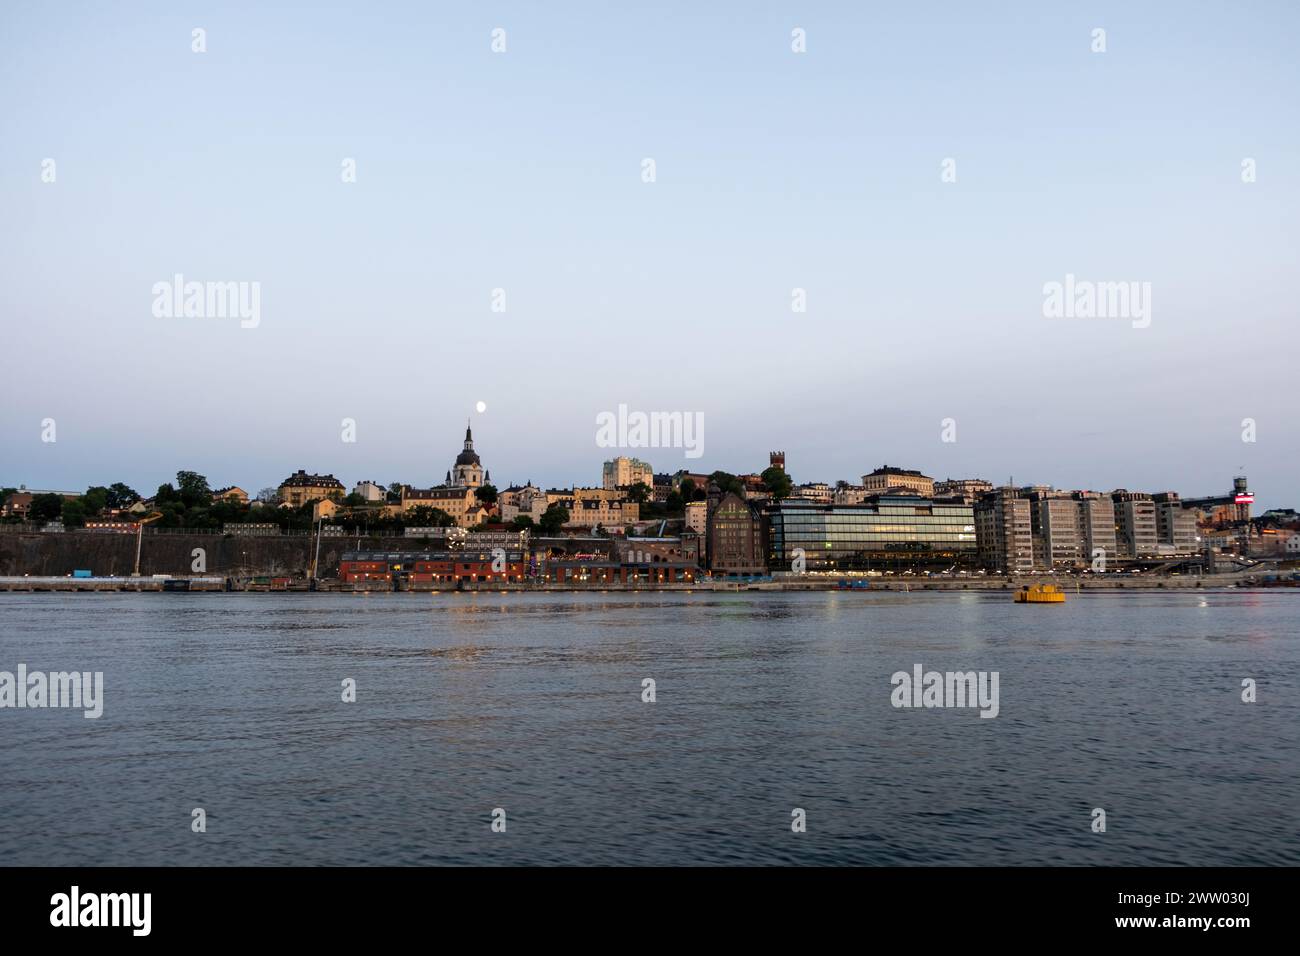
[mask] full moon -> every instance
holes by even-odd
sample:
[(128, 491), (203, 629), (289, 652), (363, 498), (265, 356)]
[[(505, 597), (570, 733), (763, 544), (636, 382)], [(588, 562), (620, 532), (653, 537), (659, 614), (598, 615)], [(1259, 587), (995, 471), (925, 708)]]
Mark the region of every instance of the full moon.
[(482, 413), (486, 412), (486, 404), (482, 401), (477, 401), (476, 408), (477, 412)]

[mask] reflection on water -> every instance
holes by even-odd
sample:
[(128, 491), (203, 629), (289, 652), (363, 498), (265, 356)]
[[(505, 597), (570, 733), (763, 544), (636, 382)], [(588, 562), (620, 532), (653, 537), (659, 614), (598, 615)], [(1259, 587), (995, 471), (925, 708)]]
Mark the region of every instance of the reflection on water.
[[(1065, 606), (1016, 607), (1004, 593), (752, 594), (0, 595), (0, 670), (103, 670), (106, 702), (99, 721), (65, 710), (0, 709), (0, 859), (9, 864), (468, 863), (1235, 864), (1300, 862), (1300, 594), (1235, 592), (1074, 594)], [(927, 669), (1000, 671), (1000, 716), (988, 721), (975, 710), (892, 709), (890, 675), (919, 663)], [(500, 805), (509, 813), (506, 834), (489, 831), (490, 812)], [(790, 833), (792, 808), (807, 809), (808, 833)], [(191, 809), (207, 810), (208, 833), (190, 833)], [(1107, 809), (1108, 833), (1090, 832), (1093, 807)], [(1241, 703), (1241, 680), (1258, 681), (1258, 704)], [(357, 702), (340, 701), (343, 678), (357, 680)], [(657, 702), (641, 702), (641, 680), (655, 679)]]

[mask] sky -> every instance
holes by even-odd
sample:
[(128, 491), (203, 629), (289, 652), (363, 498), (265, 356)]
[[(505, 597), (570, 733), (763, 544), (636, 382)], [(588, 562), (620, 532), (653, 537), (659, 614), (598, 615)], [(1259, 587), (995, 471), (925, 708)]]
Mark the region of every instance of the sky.
[[(424, 486), (441, 480), (459, 451), (467, 418), (495, 484), (599, 485), (601, 461), (624, 452), (659, 470), (760, 472), (778, 449), (795, 481), (856, 480), (884, 462), (934, 475), (1072, 488), (1225, 493), (1234, 474), (1247, 473), (1260, 507), (1300, 506), (1296, 276), (1300, 249), (1300, 7), (1292, 3), (551, 3), (4, 3), (0, 20), (0, 485), (71, 489), (122, 481), (147, 494), (183, 468), (254, 493), (297, 470)], [(703, 421), (702, 449), (600, 447), (596, 417), (618, 410), (689, 413)], [(1067, 278), (1150, 289), (1146, 318), (1045, 315), (1045, 285)], [(257, 317), (161, 315), (157, 283), (257, 283)]]

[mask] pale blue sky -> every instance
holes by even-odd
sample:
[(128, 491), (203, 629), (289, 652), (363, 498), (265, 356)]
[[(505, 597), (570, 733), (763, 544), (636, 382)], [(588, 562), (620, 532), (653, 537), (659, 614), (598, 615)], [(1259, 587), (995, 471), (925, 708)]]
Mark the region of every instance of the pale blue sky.
[[(1221, 492), (1241, 465), (1264, 505), (1300, 505), (1296, 270), (1300, 221), (1300, 8), (1290, 3), (709, 4), (311, 3), (6, 3), (0, 15), (0, 398), (0, 484), (77, 488), (120, 480), (148, 492), (184, 467), (253, 491), (299, 469), (422, 485), (442, 479), (472, 415), (480, 453), (496, 482), (599, 483), (595, 415), (619, 406), (704, 413), (705, 457), (687, 461), (680, 450), (632, 450), (659, 469), (762, 470), (769, 450), (783, 448), (796, 481), (853, 479), (883, 462), (949, 475), (1074, 487)], [(1042, 285), (1066, 276), (1152, 283), (1152, 324), (1042, 317)], [(261, 325), (242, 330), (237, 319), (155, 319), (150, 288), (178, 272), (190, 279), (260, 281)], [(793, 287), (807, 289), (808, 313), (790, 312)], [(340, 442), (342, 418), (357, 419), (357, 443)], [(790, 52), (792, 28), (806, 29), (808, 53)], [(1107, 30), (1107, 53), (1090, 52), (1092, 28)], [(344, 157), (357, 159), (357, 183), (339, 181)], [(207, 30), (207, 53), (191, 53), (192, 28)], [(956, 418), (957, 442), (940, 442), (940, 421)], [(506, 289), (507, 313), (489, 311), (494, 287)], [(957, 183), (939, 181), (944, 158), (957, 160)], [(1244, 157), (1257, 160), (1258, 182), (1241, 183)], [(657, 183), (641, 182), (642, 158), (656, 159)], [(1244, 417), (1257, 420), (1258, 442), (1240, 441)], [(490, 51), (494, 27), (507, 30), (507, 53)], [(57, 443), (41, 442), (43, 418), (57, 421)], [(41, 182), (42, 159), (56, 160), (57, 182)]]

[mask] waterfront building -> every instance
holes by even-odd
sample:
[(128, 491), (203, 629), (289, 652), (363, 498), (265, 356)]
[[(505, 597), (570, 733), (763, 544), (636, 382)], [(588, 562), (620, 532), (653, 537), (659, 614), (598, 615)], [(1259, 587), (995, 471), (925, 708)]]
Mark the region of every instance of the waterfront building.
[(439, 551), (345, 552), (340, 560), (339, 579), (345, 583), (385, 583), (397, 588), (414, 583), (453, 584), (460, 582), (523, 582), (529, 575), (528, 561), (523, 550), (505, 551), (505, 560), (494, 565), (494, 555), (490, 550), (472, 551)]
[(569, 520), (565, 523), (565, 527), (578, 528), (620, 528), (639, 519), (639, 508), (630, 509), (626, 507), (631, 502), (613, 501), (590, 498), (575, 499), (568, 508)]
[(1120, 559), (1137, 560), (1155, 557), (1159, 552), (1158, 544), (1159, 538), (1155, 503), (1149, 494), (1118, 489), (1110, 494), (1115, 506), (1117, 545)]
[(795, 499), (812, 501), (824, 504), (829, 504), (833, 502), (833, 492), (830, 485), (820, 482), (813, 482), (799, 485), (792, 488), (790, 497)]
[(676, 488), (680, 488), (681, 483), (688, 479), (691, 480), (697, 491), (706, 493), (711, 480), (711, 476), (706, 474), (694, 473), (684, 470), (680, 470), (671, 476), (672, 485)]
[(1034, 492), (1029, 494), (1034, 567), (1041, 569), (1072, 568), (1082, 566), (1087, 556), (1085, 540), (1078, 501), (1057, 492)]
[(890, 493), (853, 505), (826, 504), (790, 499), (770, 505), (765, 511), (768, 525), (768, 565), (772, 570), (791, 571), (801, 554), (807, 571), (945, 571), (973, 566), (977, 556), (977, 538), (972, 506), (954, 500), (944, 501), (907, 493)]
[(1233, 480), (1233, 488), (1230, 493), (1223, 495), (1184, 499), (1183, 505), (1200, 513), (1206, 523), (1219, 527), (1227, 524), (1249, 521), (1254, 495), (1249, 491), (1247, 476), (1236, 476)]
[(678, 564), (692, 560), (693, 556), (681, 537), (627, 537), (613, 539), (613, 554), (622, 562), (634, 564)]
[(752, 575), (765, 573), (767, 565), (763, 517), (753, 504), (731, 491), (719, 496), (717, 484), (710, 486), (709, 508), (706, 529), (708, 562), (713, 575)]
[(21, 491), (10, 494), (0, 507), (0, 515), (7, 517), (19, 517), (26, 519), (34, 496), (31, 492)]
[(388, 492), (386, 486), (373, 481), (366, 480), (357, 482), (352, 493), (359, 495), (366, 503), (381, 503), (386, 501)]
[(1032, 571), (1034, 566), (1031, 501), (1017, 489), (1009, 486), (994, 489), (980, 495), (973, 507), (979, 561), (986, 569), (1007, 573), (1023, 573)]
[(1078, 504), (1080, 529), (1083, 539), (1084, 553), (1089, 563), (1100, 558), (1106, 561), (1116, 561), (1119, 553), (1116, 538), (1116, 524), (1113, 501), (1109, 496), (1089, 491), (1078, 491), (1071, 495)]
[(934, 496), (934, 480), (918, 471), (891, 467), (887, 465), (883, 465), (870, 473), (862, 476), (862, 487), (868, 491), (880, 494), (896, 489), (907, 489), (923, 497), (930, 498)]
[(863, 503), (875, 493), (860, 485), (855, 486), (847, 483), (838, 483), (832, 495), (832, 503), (839, 505), (853, 505)]
[(545, 511), (549, 501), (547, 493), (529, 481), (525, 486), (512, 486), (499, 494), (498, 507), (501, 520), (508, 523), (520, 516), (530, 517), (535, 524), (540, 520)]
[(975, 478), (965, 479), (949, 479), (935, 483), (933, 493), (936, 498), (960, 498), (972, 504), (979, 495), (993, 489), (993, 484), (987, 480)]
[(74, 499), (81, 496), (80, 492), (37, 489), (27, 489), (25, 485), (20, 487), (8, 497), (0, 508), (0, 515), (7, 517), (27, 517), (33, 498), (44, 495), (57, 495), (66, 499)]
[(458, 527), (466, 528), (472, 527), (480, 523), (483, 511), (472, 487), (458, 486), (441, 486), (423, 489), (402, 485), (400, 504), (398, 510), (402, 515), (420, 506), (436, 508), (448, 514)]
[(653, 490), (655, 479), (652, 467), (648, 463), (635, 458), (620, 456), (603, 464), (602, 475), (603, 488), (610, 490), (625, 488), (641, 482)]
[(679, 583), (695, 583), (699, 571), (695, 564), (683, 561), (675, 562), (626, 562), (608, 559), (598, 555), (576, 557), (571, 559), (547, 559), (541, 570), (547, 580), (555, 584), (598, 586)]
[(329, 498), (342, 498), (345, 493), (344, 485), (331, 474), (327, 475), (309, 474), (300, 469), (279, 484), (278, 491), (282, 504), (294, 508), (300, 507), (310, 501)]
[(707, 535), (707, 501), (702, 500), (685, 503), (685, 528), (700, 535)]
[(1195, 512), (1184, 507), (1179, 495), (1174, 492), (1162, 492), (1153, 496), (1156, 512), (1158, 542), (1161, 549), (1167, 549), (1176, 553), (1193, 553), (1199, 550), (1198, 530)]

